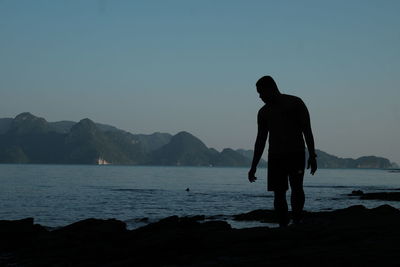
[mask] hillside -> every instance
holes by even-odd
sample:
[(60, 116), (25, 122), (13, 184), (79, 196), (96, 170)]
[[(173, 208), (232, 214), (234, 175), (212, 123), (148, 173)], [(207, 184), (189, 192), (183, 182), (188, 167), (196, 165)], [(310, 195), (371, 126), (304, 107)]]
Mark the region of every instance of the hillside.
[(96, 123), (86, 118), (77, 123), (70, 121), (50, 122), (26, 112), (20, 114), (13, 119), (0, 119), (0, 163), (30, 163), (75, 164), (96, 164), (100, 161), (115, 164), (145, 165), (202, 166), (249, 166), (249, 159), (232, 150), (230, 153), (222, 152), (207, 148), (205, 144), (194, 136), (186, 132), (181, 132), (173, 136), (166, 133), (154, 133), (149, 135), (141, 134), (132, 134), (109, 125)]
[(380, 157), (372, 156), (366, 156), (360, 157), (356, 159), (348, 158), (342, 158), (332, 155), (320, 150), (315, 150), (318, 156), (317, 160), (319, 168), (363, 168), (382, 169), (393, 168), (397, 165), (395, 163), (391, 163), (388, 159)]
[[(96, 123), (87, 118), (77, 122), (70, 121), (48, 122), (25, 111), (14, 118), (6, 118), (0, 119), (0, 163), (39, 163), (62, 164), (97, 164), (99, 160), (103, 163), (138, 165), (193, 166), (221, 166), (250, 167), (253, 151), (240, 149), (236, 150), (226, 148), (220, 152), (212, 148), (208, 148), (201, 140), (189, 133), (184, 131), (174, 135), (166, 133), (154, 133), (149, 135), (141, 134), (133, 134), (109, 125)], [(374, 156), (361, 157), (357, 159), (342, 158), (317, 150), (319, 168), (390, 168), (395, 166), (388, 159)], [(266, 162), (262, 160), (258, 166), (265, 166)]]

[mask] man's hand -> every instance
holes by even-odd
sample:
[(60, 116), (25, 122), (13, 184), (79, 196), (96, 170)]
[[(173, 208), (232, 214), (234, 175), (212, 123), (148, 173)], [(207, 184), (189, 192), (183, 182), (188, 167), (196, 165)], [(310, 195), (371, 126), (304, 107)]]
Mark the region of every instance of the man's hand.
[(248, 173), (248, 179), (250, 183), (251, 181), (251, 183), (256, 181), (257, 179), (257, 177), (255, 177), (256, 170), (254, 169), (250, 169), (250, 171)]
[(317, 162), (315, 157), (309, 157), (307, 167), (307, 169), (310, 169), (311, 168), (310, 172), (313, 176), (315, 172), (316, 172), (317, 168)]

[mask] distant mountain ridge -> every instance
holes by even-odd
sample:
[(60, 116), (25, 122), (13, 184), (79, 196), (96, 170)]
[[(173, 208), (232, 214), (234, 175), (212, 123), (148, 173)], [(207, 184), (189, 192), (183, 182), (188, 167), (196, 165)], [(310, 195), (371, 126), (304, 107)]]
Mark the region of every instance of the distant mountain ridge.
[(329, 154), (325, 152), (320, 150), (316, 150), (318, 163), (319, 168), (355, 168), (370, 169), (368, 168), (375, 169), (379, 169), (396, 168), (398, 164), (390, 162), (387, 158), (372, 156), (366, 156), (360, 157), (356, 159), (348, 158), (342, 158), (335, 156)]
[[(219, 152), (212, 148), (208, 148), (201, 140), (189, 133), (183, 131), (173, 135), (166, 133), (154, 133), (149, 135), (141, 134), (133, 134), (105, 124), (95, 123), (87, 118), (77, 122), (70, 121), (48, 122), (43, 118), (37, 117), (25, 111), (14, 118), (6, 118), (0, 119), (0, 163), (39, 163), (62, 164), (93, 164), (104, 163), (138, 165), (192, 166), (223, 166), (250, 167), (253, 151), (240, 149), (236, 150), (227, 148)], [(317, 151), (319, 168), (390, 168), (394, 166), (388, 159), (372, 156), (355, 159), (337, 157), (322, 151)], [(262, 160), (259, 165), (266, 166), (266, 162)]]
[(141, 134), (132, 134), (109, 125), (95, 123), (89, 119), (83, 119), (77, 123), (70, 121), (50, 122), (26, 112), (18, 115), (13, 119), (0, 119), (0, 163), (47, 163), (70, 164), (96, 164), (100, 161), (115, 164), (146, 165), (201, 166), (248, 166), (251, 160), (236, 152), (231, 153), (221, 152), (209, 148), (199, 139), (187, 132), (181, 132), (173, 136), (167, 133), (154, 133), (149, 135)]

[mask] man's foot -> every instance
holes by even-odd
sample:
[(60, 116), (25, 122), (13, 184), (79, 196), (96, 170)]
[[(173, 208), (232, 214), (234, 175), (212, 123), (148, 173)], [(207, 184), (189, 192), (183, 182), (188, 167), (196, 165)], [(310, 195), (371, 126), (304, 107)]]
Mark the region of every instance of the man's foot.
[(303, 219), (299, 218), (301, 219), (293, 219), (293, 224), (295, 225), (299, 225), (303, 224)]
[(293, 220), (293, 224), (298, 225), (303, 223), (303, 212), (293, 212), (292, 215), (293, 215), (292, 220)]
[(286, 218), (279, 220), (279, 227), (282, 228), (286, 228), (289, 224), (290, 221), (289, 218), (286, 217)]

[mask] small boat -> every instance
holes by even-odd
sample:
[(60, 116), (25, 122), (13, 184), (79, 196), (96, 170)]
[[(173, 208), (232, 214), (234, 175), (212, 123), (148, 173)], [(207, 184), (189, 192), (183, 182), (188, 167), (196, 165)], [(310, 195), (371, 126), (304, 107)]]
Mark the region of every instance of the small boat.
[(108, 165), (112, 163), (108, 162), (103, 158), (99, 157), (97, 160), (97, 165)]

